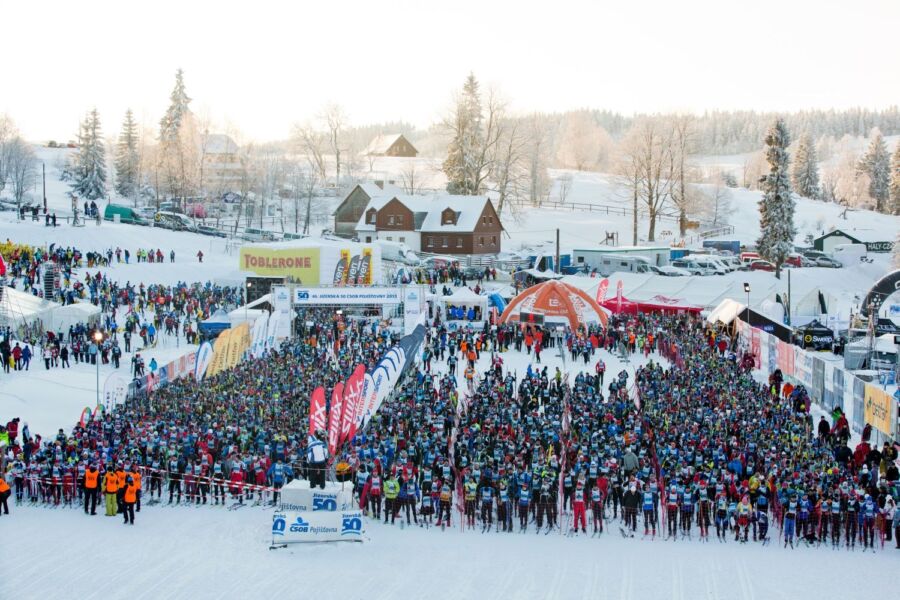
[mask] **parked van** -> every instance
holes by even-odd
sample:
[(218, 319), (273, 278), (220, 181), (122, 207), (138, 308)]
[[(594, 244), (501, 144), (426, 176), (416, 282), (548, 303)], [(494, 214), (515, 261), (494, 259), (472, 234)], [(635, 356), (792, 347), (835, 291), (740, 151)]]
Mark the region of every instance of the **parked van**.
[(621, 255), (602, 256), (599, 261), (600, 263), (597, 269), (600, 274), (605, 277), (617, 272), (644, 273), (651, 273), (650, 260), (645, 257)]
[(148, 225), (147, 221), (135, 208), (112, 204), (108, 204), (104, 210), (104, 220), (113, 221), (117, 214), (121, 223)]
[(736, 270), (738, 269), (729, 263), (727, 257), (709, 254), (698, 254), (689, 256), (692, 257), (709, 261), (716, 265), (718, 268), (726, 273)]
[(246, 228), (243, 233), (243, 239), (252, 242), (266, 242), (275, 241), (275, 236), (272, 232), (265, 230), (253, 228)]
[(729, 270), (712, 257), (693, 255), (686, 257), (687, 264), (702, 268), (718, 275), (725, 275)]
[(406, 243), (379, 239), (375, 241), (380, 247), (383, 260), (398, 262), (410, 265), (419, 265), (421, 261)]
[(156, 226), (179, 231), (195, 231), (196, 229), (192, 220), (185, 215), (167, 211), (158, 211), (154, 218)]
[(740, 260), (745, 266), (749, 266), (750, 263), (755, 260), (759, 260), (761, 258), (758, 253), (754, 252), (742, 252), (740, 255)]

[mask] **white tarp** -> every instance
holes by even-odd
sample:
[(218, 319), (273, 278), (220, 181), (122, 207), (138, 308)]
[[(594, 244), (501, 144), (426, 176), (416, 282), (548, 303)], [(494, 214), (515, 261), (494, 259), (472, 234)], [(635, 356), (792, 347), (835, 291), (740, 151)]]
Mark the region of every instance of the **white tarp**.
[(0, 326), (10, 327), (15, 331), (24, 325), (31, 325), (39, 320), (45, 329), (52, 327), (52, 310), (61, 306), (61, 305), (6, 286), (0, 288)]
[(707, 322), (711, 323), (715, 323), (719, 322), (728, 325), (747, 307), (745, 305), (730, 299), (724, 299), (707, 317)]
[(70, 326), (74, 326), (80, 323), (93, 325), (99, 322), (101, 313), (101, 308), (88, 302), (79, 302), (62, 306), (58, 306), (51, 309), (49, 318), (51, 322), (49, 326), (54, 331), (60, 331), (67, 332)]
[(272, 542), (285, 544), (296, 543), (333, 541), (362, 541), (364, 530), (363, 514), (359, 509), (352, 511), (335, 511), (299, 512), (289, 511), (277, 512), (273, 515), (272, 530)]
[(341, 484), (327, 483), (325, 490), (317, 487), (311, 489), (308, 481), (296, 479), (288, 483), (281, 489), (280, 510), (286, 512), (349, 511), (354, 507), (352, 496), (352, 484), (348, 483), (343, 486)]

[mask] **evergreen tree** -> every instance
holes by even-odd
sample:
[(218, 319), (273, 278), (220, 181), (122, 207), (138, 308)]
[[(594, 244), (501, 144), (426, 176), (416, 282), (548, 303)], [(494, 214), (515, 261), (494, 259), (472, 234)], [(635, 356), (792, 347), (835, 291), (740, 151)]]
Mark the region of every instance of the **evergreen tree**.
[(810, 135), (807, 134), (801, 137), (793, 162), (791, 180), (794, 191), (801, 196), (817, 200), (821, 195), (816, 151)]
[(789, 143), (789, 134), (783, 120), (779, 118), (769, 129), (765, 138), (765, 155), (770, 169), (761, 182), (762, 198), (759, 202), (761, 235), (757, 242), (758, 251), (761, 257), (774, 263), (776, 277), (780, 278), (781, 268), (786, 258), (793, 250), (793, 242), (796, 232), (793, 221), (794, 211), (794, 201), (792, 197), (788, 171), (789, 167), (789, 157), (787, 151)]
[(182, 69), (177, 69), (175, 79), (175, 85), (170, 95), (170, 104), (165, 114), (160, 122), (160, 141), (167, 143), (177, 143), (181, 126), (185, 116), (189, 111), (189, 104), (191, 100), (186, 93)]
[(134, 120), (132, 110), (128, 109), (126, 113), (116, 148), (115, 165), (116, 179), (115, 188), (119, 195), (129, 198), (135, 198), (139, 184), (138, 161), (138, 137), (137, 124)]
[(888, 202), (890, 191), (890, 158), (881, 131), (875, 130), (868, 149), (859, 162), (858, 171), (867, 174), (869, 178), (869, 194), (876, 203), (876, 212), (888, 212)]
[(892, 211), (894, 215), (900, 215), (900, 143), (898, 143), (891, 160), (890, 195)]
[(452, 131), (453, 137), (448, 147), (448, 153), (442, 168), (448, 180), (447, 189), (450, 194), (473, 195), (480, 193), (481, 181), (482, 155), (484, 151), (484, 143), (482, 127), (482, 108), (478, 82), (471, 72), (464, 85), (462, 93), (458, 99), (451, 122), (446, 124), (447, 128)]
[(78, 139), (79, 148), (75, 158), (71, 187), (74, 194), (86, 200), (97, 200), (106, 196), (106, 162), (104, 141), (102, 136), (99, 116), (95, 107), (85, 118), (81, 124)]

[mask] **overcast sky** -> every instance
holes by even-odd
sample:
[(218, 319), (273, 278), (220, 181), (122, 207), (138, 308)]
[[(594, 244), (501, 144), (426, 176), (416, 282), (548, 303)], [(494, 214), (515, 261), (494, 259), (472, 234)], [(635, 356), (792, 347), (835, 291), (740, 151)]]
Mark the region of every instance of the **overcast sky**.
[(193, 110), (208, 112), (220, 129), (230, 122), (248, 138), (265, 140), (286, 138), (292, 123), (309, 118), (328, 100), (342, 104), (354, 124), (403, 119), (424, 127), (438, 118), (470, 70), (485, 84), (499, 88), (517, 111), (552, 111), (583, 107), (607, 108), (625, 113), (719, 108), (768, 110), (860, 106), (878, 108), (900, 103), (900, 0), (608, 0), (474, 1), (310, 0), (296, 1), (45, 0), (3, 3), (0, 43), (5, 50), (0, 66), (0, 111), (9, 113), (29, 140), (72, 139), (82, 114), (96, 105), (108, 134), (117, 131), (126, 107), (153, 126), (165, 108), (176, 68), (183, 67)]

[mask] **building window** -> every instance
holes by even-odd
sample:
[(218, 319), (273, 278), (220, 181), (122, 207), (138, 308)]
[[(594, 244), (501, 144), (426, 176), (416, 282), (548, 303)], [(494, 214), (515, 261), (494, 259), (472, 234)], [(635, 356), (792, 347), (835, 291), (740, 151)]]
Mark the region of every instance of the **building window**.
[(442, 240), (442, 246), (443, 248), (447, 248), (448, 246), (448, 239), (447, 237), (443, 237)]
[(396, 215), (396, 225), (401, 226), (403, 225), (403, 215)]
[(482, 216), (482, 224), (485, 225), (487, 224), (487, 218), (486, 216)]
[(401, 236), (402, 237), (398, 237), (398, 242), (403, 243), (407, 242), (406, 241), (406, 238)]
[(377, 214), (375, 210), (371, 211), (370, 210), (369, 219), (369, 223), (371, 224), (375, 224), (376, 222), (376, 218)]
[(461, 249), (463, 246), (463, 241), (461, 237), (459, 237), (457, 238), (456, 247)]
[(492, 236), (491, 239), (491, 243), (492, 245), (496, 245), (497, 243), (497, 238), (496, 236)]
[(393, 215), (389, 215), (388, 218), (388, 225), (392, 225), (391, 226), (395, 224), (395, 218)]
[(372, 240), (371, 236), (366, 236), (366, 243), (371, 243), (372, 241)]
[(479, 246), (484, 246), (484, 238), (485, 237), (481, 236), (479, 238)]
[(490, 216), (489, 219), (489, 224), (493, 225), (494, 223), (494, 221), (493, 216)]
[(392, 238), (392, 236), (386, 236), (386, 240), (389, 241), (393, 241)]
[(427, 246), (431, 248), (435, 247), (434, 246), (434, 238), (430, 236), (427, 239)]

